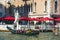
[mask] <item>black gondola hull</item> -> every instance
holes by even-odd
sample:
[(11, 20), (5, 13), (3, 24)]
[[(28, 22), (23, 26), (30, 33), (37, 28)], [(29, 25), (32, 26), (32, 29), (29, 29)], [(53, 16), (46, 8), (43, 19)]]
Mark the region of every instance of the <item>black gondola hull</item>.
[(14, 30), (9, 27), (6, 28), (11, 32), (11, 33), (16, 34), (28, 35), (38, 35), (39, 33), (39, 31), (33, 30), (30, 31), (32, 32), (27, 33), (21, 30)]

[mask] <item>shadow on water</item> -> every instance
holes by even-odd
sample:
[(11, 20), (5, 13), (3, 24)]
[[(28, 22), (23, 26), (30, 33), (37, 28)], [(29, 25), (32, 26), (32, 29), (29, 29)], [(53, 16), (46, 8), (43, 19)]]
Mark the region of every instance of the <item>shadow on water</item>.
[(37, 38), (39, 35), (40, 34), (34, 35), (29, 35), (17, 34), (12, 34), (12, 33), (9, 35), (19, 35), (17, 36), (21, 35), (19, 36), (25, 36), (29, 37), (32, 36)]
[(14, 36), (18, 36), (16, 38), (18, 37), (19, 38), (22, 40), (25, 40), (23, 39), (28, 40), (33, 40), (31, 39), (35, 40), (33, 39), (39, 39), (39, 34), (37, 35), (25, 35), (17, 34), (13, 34), (11, 33), (10, 35)]

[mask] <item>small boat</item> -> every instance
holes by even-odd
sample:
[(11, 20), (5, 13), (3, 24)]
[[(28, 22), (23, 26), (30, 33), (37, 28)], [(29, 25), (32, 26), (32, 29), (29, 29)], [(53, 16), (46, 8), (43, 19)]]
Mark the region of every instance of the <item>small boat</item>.
[(15, 30), (9, 27), (6, 28), (11, 32), (11, 33), (16, 34), (28, 35), (35, 35), (39, 34), (39, 31), (35, 30)]

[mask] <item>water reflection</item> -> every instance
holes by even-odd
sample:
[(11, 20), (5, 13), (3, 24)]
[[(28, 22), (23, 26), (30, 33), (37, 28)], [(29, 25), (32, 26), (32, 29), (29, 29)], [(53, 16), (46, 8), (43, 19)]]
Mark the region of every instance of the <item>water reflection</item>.
[(0, 32), (0, 40), (60, 40), (60, 35), (56, 36), (52, 34), (54, 33), (50, 32), (45, 32), (41, 33), (38, 35), (32, 36), (22, 35), (12, 34), (9, 32)]

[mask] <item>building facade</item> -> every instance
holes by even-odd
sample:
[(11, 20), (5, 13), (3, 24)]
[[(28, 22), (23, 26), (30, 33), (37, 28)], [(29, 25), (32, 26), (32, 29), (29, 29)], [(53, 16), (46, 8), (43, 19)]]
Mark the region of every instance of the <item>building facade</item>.
[[(60, 4), (60, 0), (7, 0), (7, 1), (5, 1), (5, 4), (7, 9), (6, 9), (7, 11), (6, 12), (7, 15), (9, 13), (9, 16), (11, 14), (11, 15), (14, 15), (14, 11), (13, 11), (14, 9), (18, 9), (20, 16), (22, 15), (22, 16), (29, 16), (29, 17), (50, 17), (51, 15), (58, 14), (60, 13), (60, 5), (59, 4)], [(12, 10), (12, 11), (10, 11), (11, 13), (10, 14), (8, 10)], [(10, 5), (11, 7), (10, 9), (8, 9)], [(10, 2), (10, 4), (7, 3)], [(14, 7), (15, 7), (15, 8)]]
[[(5, 7), (2, 7), (2, 9), (0, 7), (0, 10), (2, 13), (3, 15), (8, 16), (6, 15), (13, 16), (15, 15), (13, 14), (17, 11), (15, 10), (18, 10), (20, 16), (24, 16), (33, 17), (51, 17), (52, 14), (52, 16), (55, 15), (59, 15), (60, 13), (60, 0), (3, 0), (5, 1), (0, 0), (0, 4), (1, 4)], [(5, 10), (3, 11), (5, 12), (1, 11), (1, 10)], [(0, 14), (1, 14), (1, 13), (0, 13)]]

